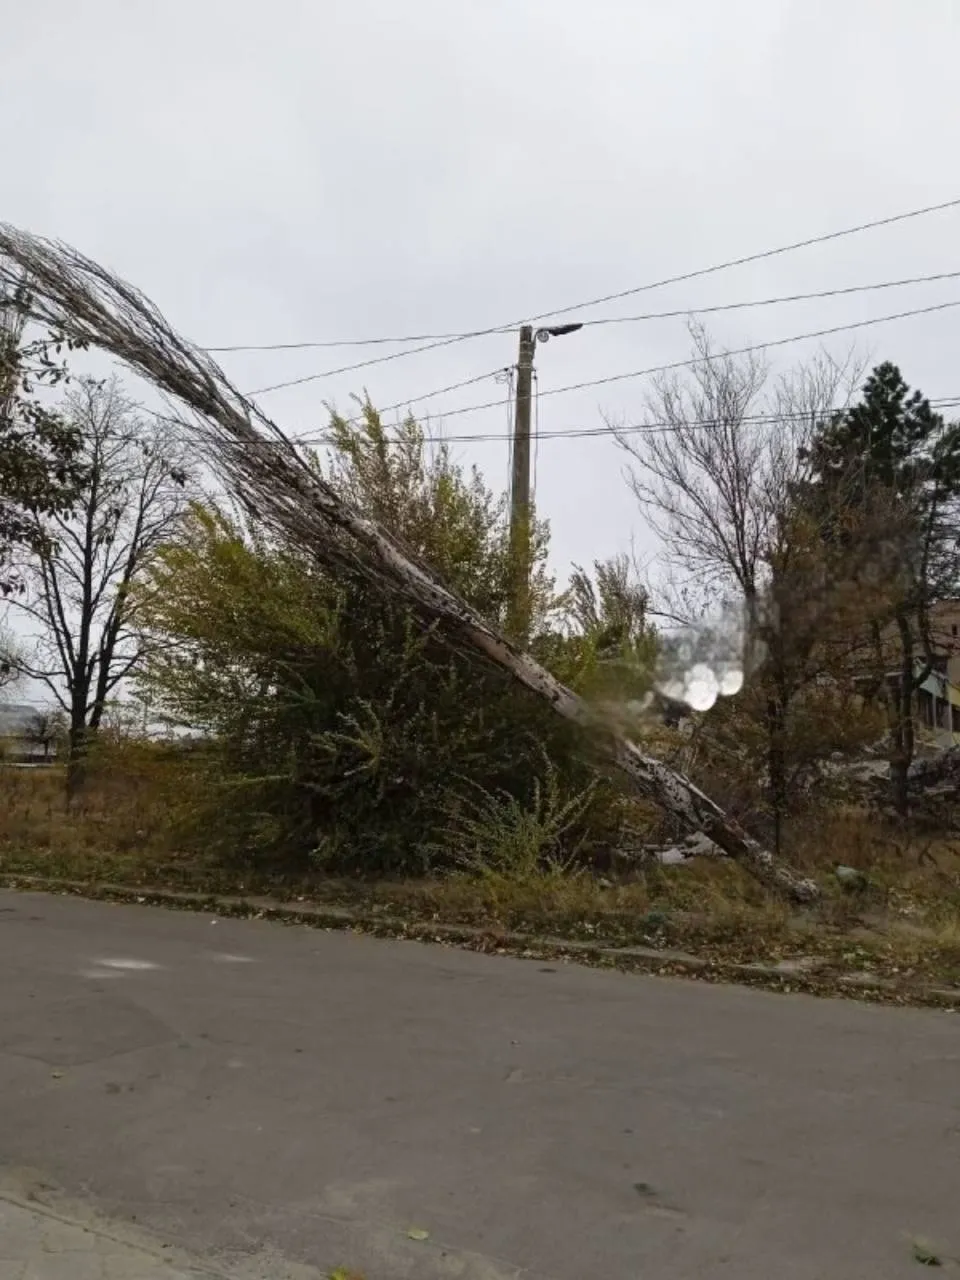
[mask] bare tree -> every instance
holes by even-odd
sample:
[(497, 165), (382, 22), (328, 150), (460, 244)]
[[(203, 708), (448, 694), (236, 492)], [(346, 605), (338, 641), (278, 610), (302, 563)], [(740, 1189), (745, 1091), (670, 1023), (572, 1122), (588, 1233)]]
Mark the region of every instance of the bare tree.
[(44, 763), (49, 761), (51, 752), (67, 737), (67, 721), (63, 712), (60, 708), (52, 710), (39, 710), (32, 715), (26, 727), (26, 737), (29, 742), (42, 750)]
[(779, 848), (787, 794), (786, 728), (789, 704), (797, 689), (817, 674), (810, 657), (823, 652), (823, 620), (835, 601), (826, 591), (822, 559), (816, 555), (810, 534), (796, 518), (789, 498), (804, 474), (804, 443), (826, 414), (847, 401), (860, 373), (850, 358), (839, 364), (826, 354), (774, 381), (762, 356), (751, 354), (738, 359), (714, 348), (704, 328), (691, 325), (695, 361), (687, 374), (664, 376), (655, 382), (640, 432), (614, 428), (619, 443), (633, 460), (628, 479), (646, 521), (661, 538), (674, 578), (670, 615), (693, 625), (712, 605), (738, 598), (745, 606), (748, 649), (743, 658), (748, 671), (762, 666), (767, 689), (765, 733), (775, 848)]
[[(628, 479), (646, 520), (663, 541), (667, 561), (678, 571), (681, 586), (695, 589), (701, 606), (735, 589), (749, 607), (758, 604), (770, 577), (766, 566), (784, 509), (784, 495), (802, 473), (801, 448), (818, 421), (839, 402), (846, 403), (861, 371), (850, 358), (840, 364), (825, 354), (773, 382), (766, 362), (757, 353), (738, 358), (715, 349), (705, 329), (695, 322), (690, 327), (696, 361), (685, 376), (674, 373), (656, 378), (639, 432), (611, 424), (619, 444), (633, 460)], [(695, 621), (695, 610), (681, 606), (674, 613)]]
[(668, 563), (679, 573), (682, 584), (712, 594), (735, 583), (746, 599), (756, 598), (762, 546), (769, 517), (763, 497), (766, 436), (752, 422), (768, 374), (759, 357), (749, 356), (739, 363), (729, 356), (716, 357), (705, 330), (691, 327), (697, 359), (686, 382), (675, 374), (658, 378), (648, 399), (646, 416), (640, 432), (616, 431), (617, 441), (635, 462), (629, 481), (647, 522), (662, 538)]
[(39, 531), (47, 535), (35, 544), (42, 549), (25, 563), (28, 590), (11, 604), (32, 624), (35, 652), (18, 663), (22, 673), (45, 684), (69, 719), (68, 781), (72, 792), (80, 782), (90, 736), (96, 734), (115, 689), (136, 670), (142, 651), (134, 588), (151, 554), (168, 538), (185, 507), (187, 478), (185, 445), (169, 428), (147, 420), (123, 394), (115, 379), (104, 384), (86, 379), (69, 393), (64, 410), (81, 437), (85, 480), (72, 514), (34, 515)]

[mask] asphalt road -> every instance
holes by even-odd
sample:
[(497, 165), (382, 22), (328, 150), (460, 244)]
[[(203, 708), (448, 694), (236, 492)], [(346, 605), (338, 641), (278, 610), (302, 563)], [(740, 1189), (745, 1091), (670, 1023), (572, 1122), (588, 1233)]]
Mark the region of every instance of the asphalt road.
[(919, 1280), (911, 1240), (931, 1241), (948, 1268), (960, 1253), (960, 1016), (611, 973), (277, 925), (31, 894), (0, 893), (0, 1191), (40, 1178), (101, 1219), (134, 1226), (240, 1276), (325, 1275), (336, 1266), (351, 1266), (371, 1280), (500, 1280), (521, 1275), (561, 1280), (728, 1277), (738, 1280)]

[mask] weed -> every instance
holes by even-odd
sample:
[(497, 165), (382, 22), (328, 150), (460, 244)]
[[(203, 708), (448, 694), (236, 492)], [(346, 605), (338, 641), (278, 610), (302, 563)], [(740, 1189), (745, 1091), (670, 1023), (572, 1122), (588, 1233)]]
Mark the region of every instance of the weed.
[(590, 782), (585, 788), (564, 796), (557, 769), (545, 754), (542, 775), (533, 779), (531, 798), (527, 802), (503, 790), (494, 792), (465, 780), (464, 789), (448, 806), (449, 822), (441, 837), (442, 846), (451, 851), (462, 870), (479, 877), (520, 881), (576, 877), (583, 870), (580, 858), (585, 838), (581, 827), (596, 793), (596, 783)]
[(943, 1267), (943, 1262), (940, 1256), (929, 1246), (921, 1241), (914, 1241), (912, 1245), (913, 1259), (922, 1265), (930, 1267)]

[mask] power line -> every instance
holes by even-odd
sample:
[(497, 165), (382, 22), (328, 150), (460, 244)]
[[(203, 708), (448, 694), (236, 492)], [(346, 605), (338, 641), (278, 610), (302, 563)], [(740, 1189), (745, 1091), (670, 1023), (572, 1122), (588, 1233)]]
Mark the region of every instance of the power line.
[[(845, 324), (807, 332), (706, 356), (699, 356), (663, 365), (634, 370), (541, 391), (541, 396), (552, 396), (654, 374), (667, 372), (730, 357), (745, 355), (814, 338), (823, 337), (910, 317), (942, 311), (960, 306), (960, 299), (951, 301)], [(443, 417), (457, 416), (499, 406), (503, 401), (491, 401), (447, 410)]]
[(404, 409), (410, 404), (431, 398), (473, 385), (491, 378), (497, 378), (506, 371), (503, 367), (442, 387), (392, 404), (377, 408), (378, 413), (383, 414), (396, 409)]
[(536, 315), (533, 320), (545, 319), (617, 300), (656, 288), (684, 282), (735, 267), (763, 260), (802, 248), (810, 247), (869, 230), (878, 228), (933, 213), (960, 206), (960, 197), (948, 201), (862, 223), (855, 226), (762, 251), (644, 285), (595, 298), (587, 302), (574, 304)]
[[(619, 435), (668, 433), (682, 429), (678, 423), (664, 420), (654, 420), (646, 422), (614, 426), (605, 425), (596, 427), (539, 432), (538, 439), (585, 439)], [(811, 416), (810, 411), (782, 412), (744, 416), (737, 421), (756, 425), (782, 423), (808, 420)], [(510, 440), (510, 433), (487, 432), (468, 434), (446, 435), (436, 440), (436, 444), (502, 442)], [(683, 428), (709, 428), (723, 426), (729, 419), (710, 418), (688, 419), (682, 424)], [(312, 446), (334, 442), (331, 435), (291, 438), (293, 444)], [(960, 394), (927, 401), (936, 410), (960, 406)], [(843, 411), (847, 406), (839, 406), (822, 411), (825, 419), (834, 413)], [(395, 440), (388, 443), (400, 444)]]
[(492, 329), (471, 334), (460, 335), (445, 341), (432, 342), (425, 345), (396, 352), (383, 356), (288, 380), (255, 389), (244, 394), (249, 398), (255, 396), (328, 378), (347, 372), (351, 372), (396, 359), (429, 351), (458, 342), (467, 337), (481, 336), (487, 333), (497, 333), (505, 330)]
[(509, 366), (497, 380), (505, 383), (507, 387), (506, 408), (506, 422), (507, 428), (506, 435), (499, 439), (506, 439), (508, 444), (507, 481), (508, 485), (507, 496), (508, 504), (512, 504), (513, 490), (513, 466), (515, 437), (514, 424), (515, 402), (515, 374), (517, 369), (513, 366)]
[[(674, 318), (691, 314), (704, 314), (828, 298), (955, 279), (960, 277), (960, 270), (823, 290), (706, 306), (694, 306), (634, 315), (590, 318), (581, 322), (584, 328)], [(353, 339), (215, 347), (205, 348), (210, 354), (252, 352), (266, 352), (398, 344), (414, 342), (439, 342), (467, 340), (476, 337), (510, 332), (510, 326), (500, 328)], [(355, 366), (348, 366), (343, 371), (351, 371)], [(330, 375), (310, 375), (317, 378)]]
[[(960, 206), (959, 198), (862, 223), (854, 226), (730, 260), (550, 311), (542, 312), (531, 318), (533, 322), (584, 309), (658, 288), (699, 278), (738, 266), (764, 260), (790, 252), (955, 207)], [(433, 340), (423, 345), (353, 364), (260, 388), (247, 393), (251, 396), (279, 390), (404, 357), (437, 349), (472, 338), (509, 331), (525, 321), (518, 320), (504, 324)]]
[(691, 308), (685, 308), (621, 317), (606, 317), (584, 320), (581, 326), (586, 327), (682, 317), (682, 316), (708, 314), (781, 304), (823, 299), (939, 281), (960, 278), (960, 270), (930, 275), (804, 293)]
[[(654, 420), (617, 426), (604, 425), (595, 427), (537, 432), (540, 440), (566, 440), (595, 438), (622, 435), (670, 433), (686, 428), (711, 428), (725, 425), (730, 419), (712, 418), (687, 419), (681, 424), (667, 420)], [(810, 411), (778, 412), (742, 416), (738, 422), (754, 425), (800, 422), (816, 417), (825, 419), (847, 409), (849, 405), (839, 405), (812, 415)], [(507, 432), (481, 432), (466, 434), (446, 435), (430, 442), (440, 445), (466, 443), (510, 443), (512, 439), (512, 419), (508, 413)], [(309, 447), (336, 443), (336, 438), (330, 433), (287, 438), (290, 444)], [(960, 407), (960, 394), (927, 400), (930, 407), (939, 410)], [(179, 428), (184, 425), (180, 419), (141, 406), (140, 411), (160, 422)], [(252, 447), (277, 448), (281, 442), (264, 437), (260, 440), (246, 442)], [(388, 445), (399, 446), (402, 442), (394, 438), (386, 440)], [(511, 399), (503, 403), (514, 404)]]
[(540, 396), (539, 377), (535, 367), (532, 372), (534, 387), (534, 423), (533, 436), (534, 442), (532, 492), (535, 496), (536, 490), (540, 440), (541, 436), (540, 421)]
[[(650, 422), (629, 424), (615, 427), (609, 426), (540, 432), (539, 439), (579, 439), (621, 435), (670, 433), (680, 429), (676, 423), (655, 420)], [(784, 413), (780, 412), (774, 414), (745, 416), (740, 421), (758, 425), (807, 420), (812, 416), (809, 412)], [(456, 435), (444, 437), (438, 443), (459, 443), (492, 441), (500, 441), (504, 439), (501, 434)], [(724, 426), (726, 419), (694, 419), (683, 422), (683, 428), (708, 428)], [(960, 407), (960, 395), (928, 402), (933, 409)], [(823, 417), (828, 417), (834, 413), (843, 411), (843, 407), (824, 410)]]
[(240, 344), (224, 346), (211, 346), (204, 348), (209, 354), (288, 351), (400, 344), (408, 343), (453, 340), (464, 340), (503, 331), (499, 329), (484, 329), (480, 330), (382, 336), (353, 339), (322, 340), (257, 344)]
[[(802, 294), (787, 295), (693, 308), (684, 308), (620, 317), (603, 317), (582, 321), (582, 328), (718, 313), (788, 303), (809, 301), (960, 278), (960, 270), (924, 276), (845, 287)], [(477, 336), (493, 332), (505, 333), (513, 330), (505, 329), (494, 331), (477, 331), (473, 334), (454, 335), (447, 341), (392, 354), (317, 374), (311, 374), (256, 389), (245, 394), (250, 397), (311, 382), (380, 363), (409, 354), (432, 350), (437, 346), (449, 345), (463, 337)], [(447, 389), (452, 390), (475, 381), (481, 381), (492, 374), (483, 374)], [(436, 391), (412, 397), (407, 403), (431, 397), (442, 392)]]
[[(539, 392), (537, 396), (557, 395), (638, 377), (673, 371), (723, 359), (751, 354), (794, 343), (921, 315), (935, 313), (960, 306), (960, 299), (950, 301), (864, 320), (802, 333), (704, 356), (697, 356), (661, 365), (606, 376)], [(499, 369), (387, 406), (377, 412), (382, 413), (405, 407), (411, 403), (479, 382), (491, 377), (502, 377), (510, 369)], [(511, 404), (509, 399), (490, 401), (448, 410), (443, 414), (446, 418)], [(498, 435), (477, 434), (447, 437), (448, 440), (473, 441), (504, 438)], [(330, 436), (318, 437), (302, 437), (294, 442), (302, 444), (326, 443)], [(542, 438), (552, 438), (555, 433), (544, 433)]]
[[(405, 409), (411, 404), (471, 386), (491, 378), (499, 380), (505, 375), (512, 377), (512, 367), (492, 370), (418, 395), (386, 406), (376, 406), (377, 413), (381, 415), (397, 409)], [(344, 420), (349, 424), (354, 425), (362, 420), (358, 415)]]
[[(453, 384), (449, 384), (398, 402), (381, 407), (377, 406), (377, 412), (383, 414), (396, 409), (404, 409), (411, 404), (474, 385), (490, 378), (496, 378), (505, 371), (501, 369), (495, 369), (460, 381)], [(356, 423), (359, 419), (355, 417), (346, 420), (351, 423)], [(249, 398), (256, 393), (245, 393), (245, 397)]]

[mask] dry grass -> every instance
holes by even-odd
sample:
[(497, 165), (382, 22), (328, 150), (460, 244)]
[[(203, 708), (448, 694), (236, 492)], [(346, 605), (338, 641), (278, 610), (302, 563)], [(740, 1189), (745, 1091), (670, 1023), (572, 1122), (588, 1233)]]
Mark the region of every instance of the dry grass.
[(61, 766), (18, 768), (0, 766), (0, 866), (9, 869), (36, 868), (37, 873), (79, 879), (107, 879), (134, 883), (161, 882), (188, 885), (201, 868), (199, 859), (176, 853), (176, 834), (182, 817), (185, 793), (183, 763), (173, 754), (137, 742), (104, 743), (91, 760), (91, 781), (71, 807), (67, 805), (64, 770)]
[[(185, 853), (177, 846), (184, 813), (197, 789), (182, 755), (130, 742), (102, 745), (80, 800), (68, 811), (61, 768), (0, 769), (0, 871), (87, 881), (229, 893), (261, 894), (350, 906), (366, 913), (533, 933), (542, 936), (620, 945), (680, 946), (729, 960), (767, 960), (811, 952), (881, 973), (920, 973), (960, 982), (960, 843), (891, 830), (852, 810), (802, 824), (789, 856), (820, 880), (825, 894), (816, 908), (797, 910), (774, 898), (732, 862), (707, 860), (681, 867), (647, 868), (619, 881), (557, 872), (372, 883), (231, 869), (198, 852)], [(830, 873), (838, 862), (865, 872), (868, 887), (850, 893)]]

